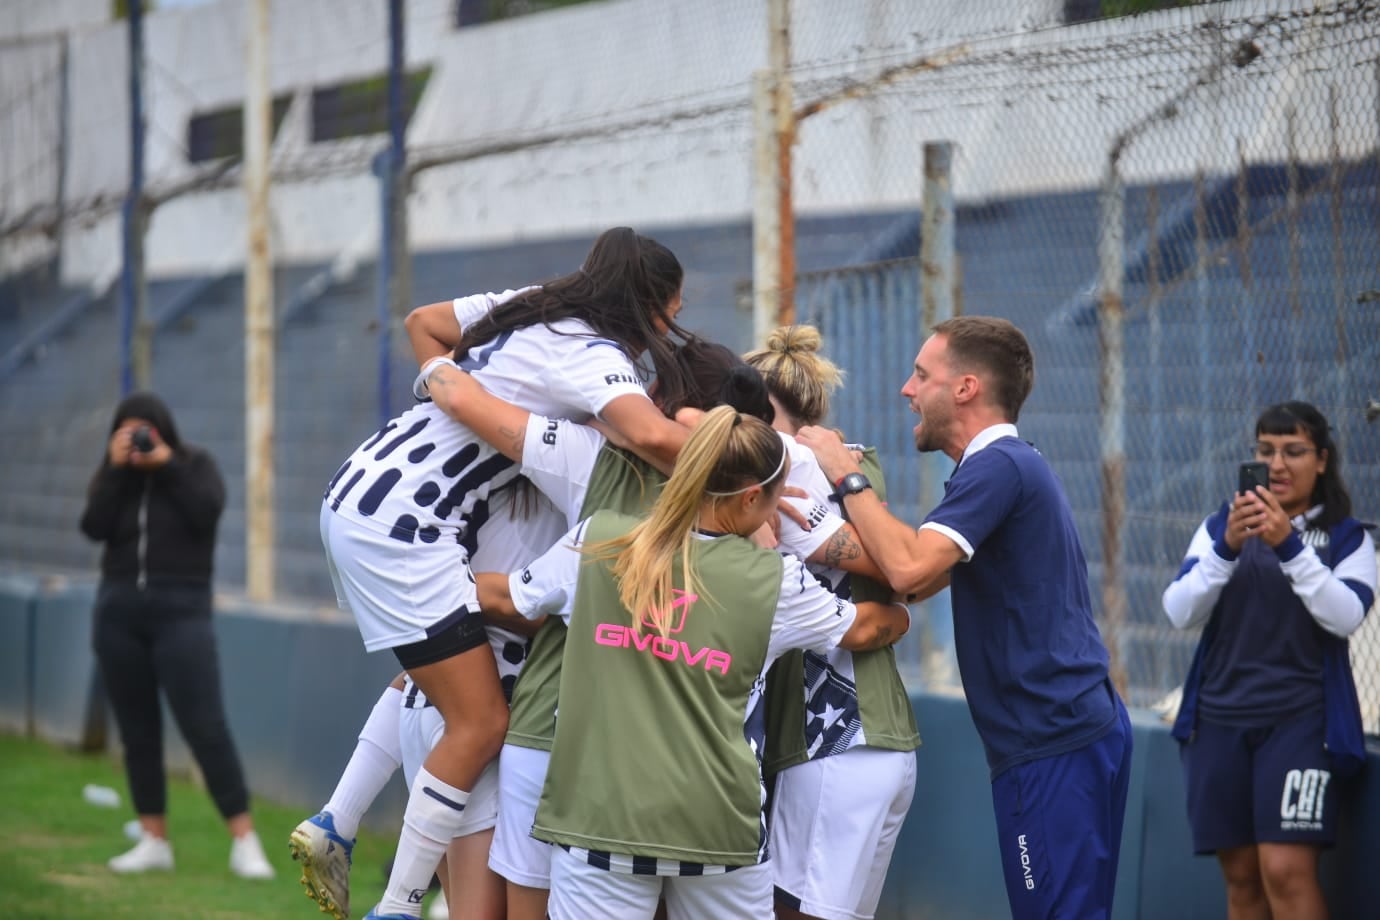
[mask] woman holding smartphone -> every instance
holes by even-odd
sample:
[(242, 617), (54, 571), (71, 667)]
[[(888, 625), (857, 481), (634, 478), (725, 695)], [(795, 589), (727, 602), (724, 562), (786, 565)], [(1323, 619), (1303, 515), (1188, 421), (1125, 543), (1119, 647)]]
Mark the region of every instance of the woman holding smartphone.
[(1306, 402), (1287, 402), (1267, 408), (1256, 421), (1254, 459), (1268, 468), (1265, 486), (1252, 481), (1252, 465), (1242, 466), (1240, 491), (1198, 526), (1177, 579), (1163, 593), (1163, 609), (1176, 628), (1204, 625), (1173, 732), (1180, 743), (1195, 852), (1216, 855), (1226, 882), (1230, 918), (1325, 917), (1326, 906), (1318, 879), (1318, 856), (1336, 838), (1337, 781), (1358, 769), (1364, 758), (1361, 718), (1349, 663), (1347, 639), (1371, 608), (1377, 581), (1375, 547), (1366, 525), (1351, 516), (1351, 502), (1341, 477), (1341, 458), (1324, 415)]

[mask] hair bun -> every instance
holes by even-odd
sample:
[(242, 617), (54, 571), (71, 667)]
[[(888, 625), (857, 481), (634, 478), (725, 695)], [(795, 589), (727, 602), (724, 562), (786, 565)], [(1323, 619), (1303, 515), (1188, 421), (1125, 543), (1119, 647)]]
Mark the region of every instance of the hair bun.
[(775, 328), (769, 333), (765, 344), (768, 351), (783, 354), (789, 354), (793, 351), (815, 353), (821, 348), (822, 339), (818, 329), (809, 325), (797, 324)]

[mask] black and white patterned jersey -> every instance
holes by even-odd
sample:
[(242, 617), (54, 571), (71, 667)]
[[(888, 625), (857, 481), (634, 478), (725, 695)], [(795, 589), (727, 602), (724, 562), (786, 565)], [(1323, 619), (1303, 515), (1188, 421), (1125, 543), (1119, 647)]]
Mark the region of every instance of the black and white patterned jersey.
[[(461, 542), (478, 503), (519, 475), (517, 466), (466, 428), (447, 417), (430, 402), (424, 402), (392, 420), (355, 450), (330, 481), (324, 497), (334, 511), (406, 543)], [(490, 393), (533, 412), (583, 421), (597, 415), (612, 399), (630, 394), (646, 395), (633, 361), (614, 342), (598, 336), (581, 320), (564, 320), (506, 332), (470, 353), (462, 364)], [(455, 315), (462, 329), (519, 292), (508, 291), (500, 295), (482, 293), (454, 301)]]

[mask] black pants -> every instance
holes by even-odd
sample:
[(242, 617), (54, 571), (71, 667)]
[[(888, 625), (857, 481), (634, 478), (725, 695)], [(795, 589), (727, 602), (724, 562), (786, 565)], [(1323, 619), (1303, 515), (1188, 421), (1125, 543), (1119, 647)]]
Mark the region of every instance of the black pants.
[(248, 795), (241, 766), (225, 716), (211, 613), (211, 594), (208, 586), (162, 586), (140, 589), (131, 584), (102, 583), (95, 607), (94, 649), (123, 743), (128, 785), (138, 815), (165, 815), (167, 801), (159, 689), (163, 691), (178, 727), (200, 767), (210, 794), (221, 814), (227, 818), (248, 811)]

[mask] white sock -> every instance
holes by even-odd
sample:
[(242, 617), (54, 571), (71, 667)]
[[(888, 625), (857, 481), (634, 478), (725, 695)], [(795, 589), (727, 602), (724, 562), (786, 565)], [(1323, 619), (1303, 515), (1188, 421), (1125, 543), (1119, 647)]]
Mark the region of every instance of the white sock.
[(381, 914), (402, 914), (419, 917), (423, 897), (446, 849), (460, 827), (469, 793), (442, 782), (422, 766), (418, 772), (411, 790), (390, 878), (377, 910)]
[(402, 691), (391, 686), (386, 688), (374, 706), (359, 735), (359, 741), (330, 798), (322, 810), (332, 814), (337, 832), (347, 840), (355, 838), (361, 818), (401, 765), (401, 748), (399, 728)]

